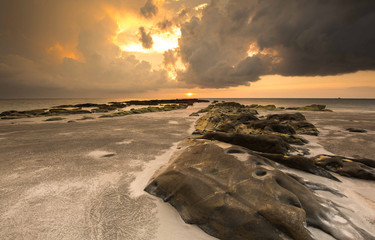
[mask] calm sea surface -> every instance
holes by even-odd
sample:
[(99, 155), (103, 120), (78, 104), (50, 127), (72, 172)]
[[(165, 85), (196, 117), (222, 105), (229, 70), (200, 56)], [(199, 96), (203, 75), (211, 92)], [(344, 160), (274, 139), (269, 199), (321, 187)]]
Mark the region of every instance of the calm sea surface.
[[(295, 98), (210, 98), (207, 100), (230, 101), (235, 101), (245, 105), (256, 104), (266, 105), (273, 104), (279, 107), (283, 107), (304, 106), (314, 104), (323, 104), (327, 106), (327, 108), (337, 111), (375, 111), (375, 99), (339, 99)], [(131, 99), (119, 98), (86, 98), (80, 99), (74, 98), (76, 99), (8, 99), (0, 99), (0, 112), (11, 110), (27, 110), (47, 108), (54, 106), (69, 104), (94, 103), (106, 103), (114, 101), (125, 101)]]

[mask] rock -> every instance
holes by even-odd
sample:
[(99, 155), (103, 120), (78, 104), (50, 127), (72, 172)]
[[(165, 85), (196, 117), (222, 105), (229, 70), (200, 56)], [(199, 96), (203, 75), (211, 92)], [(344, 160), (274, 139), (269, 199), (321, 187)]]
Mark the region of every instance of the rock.
[(74, 107), (81, 108), (85, 108), (96, 107), (102, 104), (87, 103), (83, 103), (85, 104), (78, 104), (74, 105)]
[(230, 132), (234, 132), (239, 125), (253, 120), (257, 120), (257, 118), (252, 110), (247, 108), (242, 105), (229, 102), (219, 103), (212, 107), (207, 113), (197, 120), (196, 125), (196, 129), (201, 132), (215, 131)]
[(297, 134), (300, 134), (318, 136), (319, 134), (319, 132), (317, 128), (312, 124), (306, 121), (291, 121), (290, 124), (295, 130)]
[(66, 118), (56, 117), (52, 117), (54, 118), (49, 118), (44, 121), (58, 121), (63, 120)]
[(228, 119), (236, 124), (246, 123), (250, 121), (258, 120), (258, 119), (253, 112), (247, 112), (239, 110), (239, 114), (232, 114), (228, 115)]
[(249, 128), (258, 129), (269, 131), (272, 132), (276, 132), (280, 133), (287, 134), (291, 135), (296, 134), (296, 131), (290, 126), (286, 124), (282, 124), (276, 121), (272, 120), (260, 120), (256, 121), (253, 121), (245, 125)]
[(199, 116), (199, 114), (195, 112), (193, 113), (192, 113), (188, 116)]
[(124, 108), (128, 106), (128, 105), (122, 102), (109, 102), (110, 106), (117, 108)]
[(209, 105), (208, 106), (204, 108), (199, 110), (197, 113), (205, 113), (209, 111), (214, 108), (215, 105), (213, 104)]
[(296, 135), (292, 135), (284, 134), (282, 135), (280, 135), (284, 140), (290, 144), (300, 145), (304, 145), (308, 143), (309, 141), (300, 136)]
[(162, 107), (162, 110), (165, 111), (169, 111), (181, 109), (186, 109), (188, 106), (188, 104), (168, 104), (170, 105), (166, 105)]
[(83, 110), (79, 108), (73, 109), (67, 109), (53, 108), (55, 109), (50, 109), (48, 112), (52, 115), (61, 115), (78, 114), (90, 114), (91, 112), (87, 110)]
[(311, 105), (310, 105), (302, 107), (289, 107), (285, 109), (289, 110), (293, 110), (310, 111), (325, 111), (332, 112), (332, 110), (328, 109), (326, 109), (326, 105), (323, 105), (313, 104)]
[(323, 105), (314, 104), (307, 106), (303, 107), (301, 107), (307, 109), (305, 110), (318, 111), (323, 111), (326, 107), (326, 105)]
[(195, 99), (169, 99), (165, 100), (135, 100), (127, 101), (123, 102), (126, 103), (128, 105), (151, 105), (170, 104), (175, 104), (192, 105), (197, 102), (209, 102), (209, 100)]
[(353, 161), (361, 163), (373, 168), (375, 168), (375, 160), (364, 158), (359, 157), (361, 156), (354, 156), (354, 158), (347, 158)]
[(38, 116), (42, 116), (46, 115), (45, 109), (34, 109), (36, 110), (19, 111), (13, 110), (9, 111), (5, 111), (0, 114), (0, 115), (2, 118), (3, 119), (12, 119), (25, 118)]
[(111, 110), (107, 109), (100, 108), (97, 108), (90, 110), (94, 113), (103, 113), (108, 112)]
[(292, 114), (277, 114), (267, 115), (267, 120), (277, 120), (281, 122), (284, 121), (306, 121), (306, 120), (305, 116), (300, 113), (294, 113)]
[(275, 164), (264, 158), (255, 154), (249, 154), (247, 160), (241, 161), (234, 156), (226, 153), (224, 149), (211, 143), (195, 143), (183, 150), (171, 164), (152, 179), (145, 189), (146, 192), (161, 198), (175, 208), (186, 223), (197, 225), (207, 233), (220, 239), (233, 240), (280, 240), (284, 239), (305, 240), (312, 240), (310, 232), (306, 229), (306, 225), (318, 228), (334, 237), (335, 239), (346, 240), (352, 239), (373, 240), (373, 236), (354, 225), (346, 216), (342, 214), (334, 204), (317, 196), (302, 184), (286, 174), (278, 170)]
[(135, 109), (135, 108), (130, 109), (130, 111), (122, 111), (109, 114), (106, 114), (99, 117), (100, 118), (106, 118), (119, 117), (134, 114), (140, 114), (152, 112), (170, 111), (175, 110), (188, 108), (186, 104), (173, 104), (171, 105), (166, 105), (162, 107), (149, 107), (139, 108)]
[(318, 155), (314, 160), (316, 165), (331, 171), (347, 177), (352, 177), (369, 180), (375, 180), (375, 168), (366, 165), (360, 162), (356, 162), (355, 160), (339, 156)]
[(358, 128), (347, 128), (346, 130), (350, 132), (364, 133), (368, 132), (364, 129)]
[(293, 151), (293, 149), (282, 137), (275, 135), (256, 135), (236, 134), (213, 132), (208, 132), (201, 137), (204, 139), (215, 140), (232, 144), (244, 147), (251, 150), (259, 152), (270, 153), (284, 154), (284, 155), (290, 151)]
[(320, 191), (324, 191), (329, 192), (339, 197), (347, 197), (347, 196), (332, 188), (326, 186), (326, 185), (314, 182), (311, 182), (305, 179), (294, 174), (287, 173), (287, 175), (293, 178), (314, 192), (318, 190)]
[(275, 105), (265, 105), (251, 104), (253, 105), (249, 105), (248, 107), (253, 109), (262, 110), (268, 110), (272, 111), (277, 109)]
[(280, 154), (258, 153), (260, 155), (267, 158), (279, 163), (280, 163), (288, 167), (304, 171), (315, 175), (320, 176), (331, 179), (336, 181), (341, 182), (341, 181), (328, 172), (323, 168), (315, 165), (315, 160), (301, 156), (287, 156)]
[(80, 119), (77, 120), (89, 120), (96, 119), (94, 117), (84, 116)]
[(20, 116), (2, 116), (1, 119), (7, 120), (14, 119), (18, 119), (23, 117)]

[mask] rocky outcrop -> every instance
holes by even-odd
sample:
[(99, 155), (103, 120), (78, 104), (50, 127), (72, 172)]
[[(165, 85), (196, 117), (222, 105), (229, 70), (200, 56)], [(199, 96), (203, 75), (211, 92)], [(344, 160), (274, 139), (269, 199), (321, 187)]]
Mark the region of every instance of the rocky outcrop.
[(278, 122), (280, 122), (289, 126), (295, 130), (295, 133), (299, 134), (312, 135), (316, 136), (320, 133), (319, 132), (316, 127), (312, 124), (306, 121), (306, 118), (300, 113), (296, 113), (292, 114), (278, 114), (268, 115), (266, 119), (271, 120)]
[(51, 115), (62, 115), (79, 114), (90, 114), (91, 112), (92, 111), (84, 110), (79, 108), (73, 109), (66, 109), (54, 108), (52, 109), (51, 109), (47, 112)]
[(137, 100), (125, 101), (124, 103), (128, 104), (129, 105), (151, 105), (170, 104), (182, 104), (193, 105), (194, 103), (201, 102), (209, 102), (209, 100), (197, 99), (169, 99), (165, 100), (163, 99), (161, 100)]
[(271, 154), (262, 152), (260, 153), (256, 153), (271, 160), (282, 164), (288, 167), (304, 171), (319, 176), (325, 177), (340, 182), (340, 180), (335, 177), (323, 168), (315, 163), (315, 159), (305, 157), (296, 155), (288, 156), (289, 155), (275, 154)]
[(169, 104), (171, 105), (166, 105), (162, 107), (151, 107), (140, 108), (134, 109), (134, 108), (129, 111), (123, 111), (117, 112), (110, 114), (106, 114), (99, 117), (101, 118), (107, 118), (118, 117), (135, 114), (140, 114), (153, 112), (172, 111), (172, 110), (185, 109), (189, 106), (185, 104)]
[(150, 181), (144, 191), (161, 198), (175, 207), (185, 222), (197, 225), (207, 233), (220, 239), (230, 240), (275, 239), (291, 239), (300, 240), (315, 239), (307, 227), (317, 228), (338, 240), (375, 240), (373, 236), (357, 226), (331, 201), (318, 196), (316, 190), (329, 192), (340, 198), (345, 196), (339, 192), (322, 184), (309, 182), (302, 178), (291, 174), (289, 167), (341, 182), (332, 172), (345, 176), (373, 180), (375, 161), (368, 159), (358, 159), (324, 155), (309, 157), (303, 156), (307, 154), (291, 143), (304, 145), (307, 141), (297, 134), (318, 135), (318, 130), (301, 113), (285, 114), (275, 114), (260, 118), (250, 107), (235, 103), (219, 103), (210, 105), (199, 113), (206, 113), (197, 120), (195, 133), (200, 135), (184, 142), (185, 146), (167, 166), (160, 170)]
[[(211, 142), (196, 141), (189, 144), (168, 167), (159, 172), (150, 182), (145, 189), (148, 193), (159, 197), (173, 206), (179, 213), (185, 222), (197, 225), (207, 233), (220, 239), (233, 240), (256, 240), (260, 239), (279, 240), (284, 239), (313, 240), (311, 233), (307, 230), (306, 225), (320, 229), (336, 239), (345, 240), (353, 239), (374, 240), (375, 238), (355, 225), (331, 202), (317, 196), (303, 184), (279, 170), (276, 165), (270, 160), (253, 153), (248, 153), (239, 147), (224, 149)], [(234, 154), (248, 154), (240, 160)]]
[(302, 107), (289, 107), (285, 109), (289, 110), (293, 110), (308, 111), (325, 111), (332, 112), (332, 110), (328, 109), (326, 109), (326, 105), (325, 105), (314, 104), (310, 105)]
[(374, 160), (367, 159), (367, 162), (362, 159), (348, 158), (339, 156), (320, 155), (314, 158), (315, 164), (330, 171), (337, 173), (343, 176), (352, 177), (369, 180), (375, 180)]
[[(304, 115), (300, 113), (274, 114), (268, 115), (264, 118), (260, 119), (257, 118), (257, 112), (252, 112), (251, 107), (231, 102), (226, 102), (211, 105), (206, 108), (207, 113), (197, 120), (195, 134), (202, 134), (196, 138), (220, 141), (244, 147), (261, 155), (286, 166), (338, 181), (340, 181), (327, 171), (331, 171), (344, 176), (373, 180), (374, 178), (374, 166), (369, 166), (365, 163), (374, 163), (374, 161), (367, 159), (358, 160), (335, 156), (325, 157), (322, 156), (310, 158), (302, 155), (308, 154), (308, 150), (300, 149), (293, 145), (303, 145), (309, 142), (300, 136), (302, 134), (318, 136), (319, 132), (315, 126), (307, 121)], [(319, 110), (324, 108), (322, 106), (318, 106)]]
[(259, 120), (256, 116), (257, 112), (240, 104), (231, 102), (227, 102), (223, 103), (219, 103), (214, 105), (209, 105), (203, 112), (207, 111), (207, 114), (203, 115), (196, 123), (196, 130), (201, 133), (213, 131), (228, 132), (236, 132), (236, 129), (241, 125), (253, 120)]
[(237, 134), (214, 132), (210, 132), (203, 135), (202, 139), (215, 140), (232, 144), (244, 147), (251, 150), (260, 152), (269, 153), (282, 154), (286, 154), (293, 149), (282, 137), (275, 135), (255, 135), (241, 134)]
[[(55, 106), (50, 109), (40, 109), (24, 111), (19, 111), (13, 110), (0, 113), (0, 119), (12, 119), (25, 118), (47, 116), (55, 116), (77, 114), (104, 113), (113, 111), (118, 110), (118, 112), (111, 114), (104, 115), (101, 117), (110, 117), (123, 116), (133, 114), (137, 114), (141, 113), (163, 111), (169, 111), (179, 109), (183, 109), (197, 102), (209, 102), (208, 100), (192, 99), (174, 99), (170, 100), (152, 100), (138, 101), (138, 100), (122, 102), (110, 102), (106, 104), (87, 103), (72, 105), (65, 105)], [(120, 111), (124, 108), (131, 105), (163, 105), (158, 107), (152, 107), (136, 109), (132, 109), (129, 111)]]
[(249, 108), (260, 110), (267, 110), (272, 111), (277, 109), (275, 105), (265, 105), (251, 104), (253, 105), (249, 105)]

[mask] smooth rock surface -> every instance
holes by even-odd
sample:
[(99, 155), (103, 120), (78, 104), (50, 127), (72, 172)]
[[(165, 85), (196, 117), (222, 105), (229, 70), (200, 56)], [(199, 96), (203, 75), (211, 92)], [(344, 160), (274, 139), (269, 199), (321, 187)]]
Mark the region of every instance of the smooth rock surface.
[(245, 161), (240, 160), (232, 154), (239, 154), (242, 150), (232, 151), (208, 142), (190, 143), (167, 168), (163, 169), (153, 178), (144, 190), (161, 198), (175, 207), (185, 222), (197, 225), (206, 232), (220, 239), (237, 240), (267, 239), (271, 240), (286, 239), (314, 239), (304, 225), (312, 226), (323, 231), (336, 239), (345, 240), (371, 240), (375, 238), (365, 231), (353, 224), (333, 203), (319, 197), (298, 181), (277, 169), (277, 166), (267, 159), (255, 154), (249, 154)]

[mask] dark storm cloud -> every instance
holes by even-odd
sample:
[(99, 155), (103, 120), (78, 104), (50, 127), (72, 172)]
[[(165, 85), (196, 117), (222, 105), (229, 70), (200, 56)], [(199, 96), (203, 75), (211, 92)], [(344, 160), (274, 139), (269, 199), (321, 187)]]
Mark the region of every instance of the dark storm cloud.
[(173, 25), (172, 21), (168, 20), (166, 20), (159, 22), (157, 25), (157, 27), (161, 30), (167, 30), (171, 29), (171, 28)]
[(140, 10), (141, 15), (142, 15), (147, 18), (150, 18), (156, 15), (158, 11), (158, 7), (154, 4), (152, 0), (147, 0), (147, 2), (145, 4)]
[(164, 66), (172, 65), (176, 65), (174, 64), (176, 63), (178, 59), (176, 55), (177, 55), (176, 51), (170, 49), (170, 50), (164, 52), (163, 57), (163, 62)]
[[(258, 80), (261, 75), (278, 74), (286, 76), (316, 76), (331, 75), (375, 69), (375, 33), (373, 25), (375, 21), (375, 1), (369, 0), (358, 1), (354, 0), (264, 0), (260, 1), (252, 0), (232, 0), (223, 5), (215, 0), (203, 10), (202, 19), (194, 18), (182, 25), (182, 35), (180, 41), (180, 54), (182, 61), (188, 65), (187, 70), (179, 73), (179, 80), (190, 85), (205, 87), (224, 87), (246, 85), (250, 82)], [(248, 53), (251, 44), (252, 54)]]
[(112, 40), (118, 30), (117, 22), (106, 9), (112, 9), (137, 12), (141, 6), (129, 0), (121, 1), (87, 0), (77, 1), (73, 0), (59, 1), (16, 0), (9, 1), (5, 0), (0, 2), (0, 97), (61, 97), (110, 96), (121, 93), (142, 92), (168, 86), (168, 77), (165, 70), (153, 70), (150, 63), (138, 60), (133, 56), (122, 51)]
[(143, 48), (148, 49), (152, 48), (154, 43), (150, 32), (148, 33), (146, 32), (144, 27), (140, 27), (139, 30), (140, 37), (139, 39), (142, 44)]

